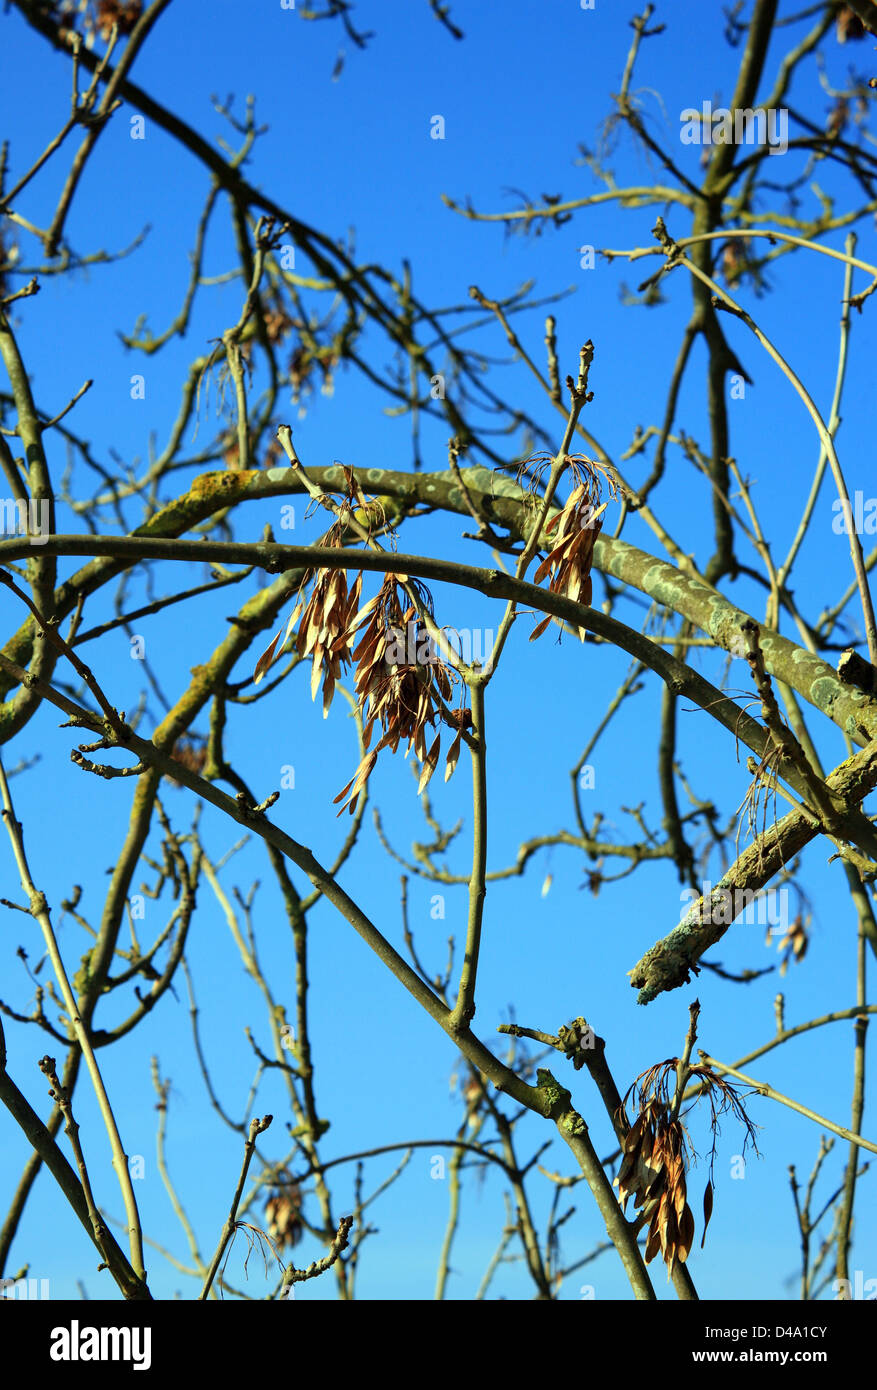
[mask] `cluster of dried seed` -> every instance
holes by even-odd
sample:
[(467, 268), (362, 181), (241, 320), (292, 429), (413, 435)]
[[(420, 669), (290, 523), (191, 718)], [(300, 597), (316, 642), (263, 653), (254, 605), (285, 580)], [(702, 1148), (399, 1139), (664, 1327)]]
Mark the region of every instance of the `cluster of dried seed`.
[(860, 40), (865, 38), (867, 32), (862, 19), (850, 5), (843, 5), (838, 11), (836, 19), (836, 39), (838, 43), (842, 44), (849, 40)]
[[(600, 503), (602, 477), (607, 479), (612, 496), (616, 496), (616, 485), (611, 476), (597, 464), (582, 455), (567, 456), (574, 485), (564, 506), (544, 527), (545, 534), (553, 536), (552, 547), (532, 577), (537, 584), (550, 574), (549, 590), (590, 607), (592, 596), (591, 570), (595, 543), (602, 526), (600, 518), (608, 503)], [(549, 616), (538, 623), (531, 635), (531, 641), (539, 637), (553, 620)], [(544, 457), (532, 477), (535, 485), (550, 460)], [(586, 629), (579, 627), (579, 636), (583, 641)]]
[(623, 1141), (623, 1161), (616, 1183), (623, 1206), (632, 1194), (635, 1205), (650, 1222), (644, 1260), (648, 1263), (660, 1252), (671, 1274), (677, 1261), (685, 1262), (692, 1246), (695, 1226), (693, 1215), (687, 1201), (685, 1135), (681, 1121), (671, 1119), (666, 1107), (653, 1096), (644, 1105)]
[(296, 1184), (288, 1184), (268, 1199), (265, 1206), (268, 1234), (277, 1247), (282, 1251), (287, 1246), (291, 1248), (299, 1242), (303, 1233), (303, 1226), (301, 1213), (302, 1195), (300, 1187)]
[[(403, 742), (422, 764), (418, 792), (426, 786), (437, 767), (442, 739), (435, 726), (444, 719), (456, 732), (446, 758), (446, 781), (452, 774), (458, 761), (463, 731), (472, 720), (467, 710), (448, 711), (445, 702), (451, 697), (456, 676), (436, 650), (419, 614), (432, 612), (431, 598), (424, 586), (406, 576), (387, 573), (377, 594), (359, 611), (362, 583), (361, 571), (349, 589), (346, 569), (311, 570), (304, 577), (295, 608), (285, 627), (277, 633), (256, 664), (254, 679), (258, 683), (298, 624), (294, 645), (300, 656), (312, 658), (311, 689), (313, 699), (322, 682), (324, 718), (328, 713), (338, 679), (350, 662), (356, 662), (355, 689), (364, 724), (363, 743), (366, 750), (355, 775), (334, 800), (353, 811), (383, 748), (395, 752)], [(353, 514), (370, 518), (383, 510), (365, 498), (349, 469), (348, 474), (346, 497), (335, 507), (337, 519), (322, 543), (341, 548)], [(377, 724), (382, 733), (374, 748), (369, 748)], [(312, 580), (311, 596), (305, 601), (304, 590)]]
[[(272, 661), (279, 644), (283, 645), (298, 621), (299, 625), (294, 645), (300, 656), (312, 658), (311, 695), (313, 700), (322, 681), (323, 693), (323, 715), (327, 716), (331, 705), (337, 680), (350, 660), (350, 628), (357, 611), (363, 576), (359, 573), (348, 591), (347, 572), (342, 569), (321, 569), (316, 572), (310, 597), (307, 601), (300, 596), (284, 630), (278, 633), (260, 658), (255, 669), (254, 678), (257, 683)], [(307, 582), (309, 576), (305, 577), (302, 588)]]
[[(415, 583), (405, 576), (387, 573), (379, 591), (362, 609), (354, 626), (366, 628), (352, 656), (356, 663), (355, 689), (364, 721), (363, 743), (366, 750), (355, 775), (334, 800), (354, 811), (358, 796), (365, 787), (382, 748), (396, 751), (403, 741), (422, 763), (418, 794), (427, 785), (437, 766), (442, 739), (437, 731), (427, 747), (428, 737), (444, 716), (444, 703), (452, 696), (454, 673), (437, 653), (403, 586)], [(459, 726), (447, 757), (446, 779), (452, 774), (459, 755), (462, 730)], [(423, 586), (414, 584), (423, 607), (429, 609), (429, 596)], [(369, 747), (376, 724), (383, 730), (373, 750)]]
[(96, 36), (106, 43), (115, 26), (120, 36), (126, 36), (131, 33), (140, 17), (143, 9), (142, 0), (63, 0), (60, 4), (55, 5), (53, 17), (58, 21), (60, 36), (70, 43), (73, 38), (77, 16), (82, 16), (82, 36), (88, 49), (93, 48)]
[[(172, 759), (178, 762), (188, 770), (197, 774), (201, 774), (207, 760), (207, 748), (205, 743), (190, 739), (181, 738), (176, 741), (170, 755)], [(183, 785), (170, 775), (166, 774), (167, 778), (175, 787), (179, 788)]]
[[(258, 683), (286, 642), (296, 623), (300, 622), (294, 646), (301, 657), (312, 657), (311, 694), (313, 700), (321, 681), (323, 685), (323, 713), (326, 718), (333, 699), (336, 682), (351, 659), (351, 635), (362, 589), (362, 576), (360, 571), (349, 590), (346, 569), (308, 570), (303, 578), (295, 607), (284, 629), (280, 630), (259, 658), (254, 671), (254, 683)], [(322, 544), (329, 548), (342, 548), (353, 505), (364, 500), (350, 469), (346, 469), (346, 496), (333, 504), (337, 519), (322, 539)], [(313, 584), (310, 600), (305, 601), (303, 594), (311, 580)]]
[[(809, 944), (808, 929), (809, 919), (805, 922), (800, 912), (787, 928), (785, 933), (778, 944), (778, 949), (782, 954), (782, 959), (780, 967), (780, 975), (784, 977), (790, 963), (793, 959), (797, 962), (803, 961)], [(769, 927), (767, 941), (771, 943), (771, 932)]]
[[(678, 1085), (679, 1058), (672, 1058), (645, 1070), (629, 1090), (620, 1110), (626, 1126), (626, 1104), (631, 1095), (638, 1104), (638, 1113), (622, 1142), (622, 1165), (615, 1181), (623, 1207), (631, 1195), (649, 1227), (644, 1259), (648, 1263), (660, 1252), (671, 1276), (677, 1264), (686, 1262), (693, 1243), (695, 1224), (687, 1196), (686, 1177), (690, 1162), (688, 1133), (670, 1096), (670, 1078)], [(710, 1125), (713, 1143), (711, 1169), (720, 1114), (730, 1110), (746, 1129), (746, 1142), (754, 1141), (754, 1129), (737, 1094), (731, 1084), (704, 1065), (685, 1066), (683, 1085), (700, 1082), (702, 1089), (698, 1098), (706, 1097), (711, 1109)], [(703, 1242), (712, 1212), (714, 1190), (711, 1174), (703, 1197)]]

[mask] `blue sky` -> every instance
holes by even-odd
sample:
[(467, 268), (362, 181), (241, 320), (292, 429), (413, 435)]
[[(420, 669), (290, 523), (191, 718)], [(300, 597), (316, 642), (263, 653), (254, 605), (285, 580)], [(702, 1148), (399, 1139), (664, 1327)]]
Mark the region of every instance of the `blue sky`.
[[(456, 43), (422, 4), (362, 0), (354, 18), (376, 36), (359, 53), (334, 23), (309, 23), (277, 4), (206, 6), (175, 0), (138, 60), (133, 78), (211, 140), (228, 134), (209, 97), (256, 93), (260, 138), (246, 175), (301, 219), (339, 239), (354, 233), (357, 261), (412, 266), (416, 293), (429, 305), (467, 305), (471, 283), (495, 299), (532, 280), (536, 297), (555, 295), (561, 370), (575, 371), (581, 342), (596, 344), (586, 425), (618, 461), (637, 426), (660, 422), (670, 372), (691, 301), (683, 270), (664, 281), (666, 303), (654, 309), (622, 305), (619, 285), (636, 286), (657, 262), (581, 264), (581, 246), (647, 247), (657, 211), (677, 236), (689, 230), (678, 210), (602, 206), (529, 238), (458, 217), (440, 195), (495, 213), (520, 205), (513, 191), (581, 197), (599, 187), (577, 160), (579, 143), (593, 148), (620, 84), (630, 36), (627, 7), (455, 2), (452, 15), (467, 37)], [(625, 973), (680, 917), (680, 886), (668, 865), (649, 865), (595, 897), (583, 890), (582, 855), (562, 846), (537, 853), (524, 877), (501, 882), (488, 895), (476, 1028), (487, 1043), (507, 1018), (548, 1031), (582, 1013), (607, 1040), (607, 1057), (623, 1093), (641, 1070), (681, 1050), (690, 999), (701, 999), (700, 1046), (728, 1063), (771, 1036), (776, 989), (784, 989), (788, 1024), (855, 1003), (855, 918), (824, 841), (803, 852), (800, 881), (812, 896), (813, 934), (804, 964), (739, 987), (705, 974), (641, 1009)], [(135, 142), (124, 107), (98, 142), (66, 229), (76, 251), (118, 250), (153, 228), (131, 257), (66, 278), (45, 277), (39, 298), (21, 304), (16, 326), (41, 409), (58, 411), (88, 376), (95, 382), (70, 421), (101, 458), (111, 449), (135, 468), (168, 437), (187, 364), (238, 317), (240, 283), (202, 290), (187, 337), (149, 360), (126, 353), (119, 340), (145, 311), (156, 333), (177, 313), (208, 175), (154, 126)], [(332, 1120), (325, 1157), (408, 1139), (451, 1137), (462, 1112), (447, 1083), (456, 1061), (450, 1045), (331, 907), (319, 906), (311, 920), (311, 1002), (319, 1111)], [(522, 839), (573, 826), (568, 774), (629, 667), (625, 654), (547, 635), (531, 647), (525, 619), (516, 628), (489, 696), (490, 870), (513, 864)], [(155, 1105), (149, 1057), (172, 1079), (168, 1158), (204, 1253), (213, 1249), (239, 1169), (240, 1142), (218, 1122), (203, 1096), (182, 983), (134, 1034), (101, 1056), (127, 1150), (146, 1159), (137, 1190), (147, 1233), (185, 1260), (185, 1246), (154, 1164)], [(762, 1160), (749, 1156), (743, 1181), (730, 1176), (743, 1136), (729, 1119), (718, 1142), (716, 1205), (704, 1253), (699, 1250), (705, 1160), (689, 1179), (698, 1228), (691, 1268), (702, 1297), (795, 1298), (799, 1254), (787, 1165), (806, 1179), (820, 1143), (817, 1125), (754, 1097)], [(45, 706), (3, 757), (41, 759), (12, 785), (35, 876), (56, 913), (77, 882), (93, 920), (127, 823), (130, 785), (91, 781), (69, 762), (70, 734)], [(296, 779), (273, 812), (278, 824), (330, 861), (346, 828), (330, 803), (357, 763), (342, 701), (325, 724), (298, 676), (229, 727), (228, 754), (251, 785), (267, 795), (289, 763)], [(731, 408), (732, 450), (752, 482), (762, 521), (781, 557), (794, 534), (818, 454), (818, 437), (793, 391), (741, 323), (722, 325), (755, 383)], [(695, 178), (701, 151), (677, 145), (683, 108), (729, 101), (739, 54), (724, 46), (718, 10), (669, 4), (658, 9), (667, 30), (644, 45), (633, 84), (649, 129)], [(204, 884), (189, 949), (212, 1078), (230, 1111), (244, 1107), (255, 1066), (243, 1029), (269, 1044), (262, 1002), (243, 970), (218, 905)], [(738, 294), (828, 414), (834, 379), (842, 266), (804, 251), (769, 268), (770, 295)], [(448, 1204), (447, 1182), (433, 1181), (423, 1148), (371, 1215), (380, 1232), (363, 1246), (359, 1293), (367, 1298), (431, 1297)], [(304, 464), (408, 467), (409, 427), (359, 374), (341, 369), (332, 395), (284, 406)], [(585, 809), (632, 839), (634, 806), (658, 829), (662, 814), (654, 767), (662, 690), (653, 676), (599, 743)], [(4, 19), (5, 73), (0, 105), (15, 178), (64, 122), (69, 99), (69, 66), (12, 12)], [(798, 1038), (753, 1067), (754, 1074), (840, 1123), (848, 1122), (853, 1024), (839, 1023)], [(105, 1292), (81, 1233), (44, 1174), (13, 1251), (13, 1266), (52, 1280), (53, 1298)], [(143, 622), (149, 660), (171, 695), (222, 640), (242, 589)], [(714, 798), (726, 817), (742, 802), (750, 778), (726, 734), (682, 700), (678, 754), (698, 796)], [(855, 316), (839, 449), (850, 489), (872, 487), (873, 316)], [(260, 880), (253, 920), (267, 974), (292, 1010), (292, 942), (263, 852), (251, 841), (222, 872), (226, 891)], [(827, 484), (792, 584), (801, 609), (814, 619), (850, 582), (847, 541), (833, 534)], [(467, 1183), (449, 1296), (472, 1297), (503, 1226), (500, 1182)], [(400, 950), (399, 867), (382, 852), (367, 815), (361, 840), (340, 880)], [(712, 551), (711, 507), (705, 481), (674, 451), (655, 508), (673, 535), (704, 565)], [(401, 754), (375, 773), (370, 794), (397, 851), (430, 837)], [(560, 439), (561, 422), (495, 327), (471, 336), (497, 363), (493, 385)], [(465, 888), (448, 891), (445, 921), (430, 917), (431, 883), (411, 880), (408, 909), (422, 959), (440, 969), (449, 931), (465, 932)], [(145, 680), (119, 631), (86, 653), (116, 706), (133, 709)], [(406, 525), (401, 548), (491, 565), (452, 517)], [(105, 1142), (84, 1081), (76, 1104), (93, 1180), (108, 1211), (121, 1214)], [(35, 1065), (47, 1044), (34, 1030), (7, 1023), (11, 1075), (45, 1114), (45, 1084)], [(465, 819), (447, 866), (468, 873), (469, 775), (462, 759), (454, 781), (432, 793), (443, 826)], [(33, 992), (14, 955), (29, 926), (8, 913), (0, 931), (2, 1000), (27, 1013)], [(481, 597), (434, 586), (442, 622), (496, 629), (501, 611)], [(733, 971), (770, 961), (762, 927), (737, 924), (711, 956)], [(565, 1262), (584, 1255), (605, 1233), (582, 1187), (562, 1237)], [(601, 1300), (629, 1294), (619, 1263), (611, 1252), (568, 1281), (561, 1296), (575, 1299), (586, 1281)], [(664, 181), (661, 167), (623, 134), (608, 159), (619, 185)], [(680, 400), (679, 423), (705, 447), (704, 354), (699, 345)], [(15, 209), (40, 226), (49, 221), (66, 167), (62, 153)], [(557, 1061), (602, 1155), (615, 1147), (608, 1122), (584, 1073), (566, 1075)], [(868, 1279), (877, 1223), (870, 1174), (862, 1180), (853, 1263)], [(208, 236), (204, 273), (218, 276), (235, 262), (224, 208)], [(821, 192), (851, 194), (825, 162), (800, 184), (801, 215), (813, 215)], [(206, 850), (215, 861), (237, 841), (240, 831), (208, 807), (201, 820)], [(789, 103), (821, 122), (831, 103), (809, 65)], [(154, 1253), (148, 1273), (156, 1297), (191, 1296), (194, 1287)], [(27, 1154), (23, 1139), (4, 1125), (0, 1190), (10, 1192)], [(254, 541), (282, 504), (275, 499), (238, 512), (236, 536)], [(839, 49), (830, 34), (824, 45), (830, 80), (839, 86), (867, 47)], [(447, 424), (426, 422), (424, 468), (445, 468)], [(283, 1096), (265, 1081), (255, 1111), (275, 1111), (272, 1157), (282, 1152)], [(192, 819), (191, 793), (164, 787), (163, 801), (179, 834)], [(514, 319), (540, 365), (545, 309)], [(518, 1264), (499, 1273), (493, 1293), (529, 1298), (531, 1287)], [(846, 756), (839, 732), (810, 722), (827, 767)], [(88, 940), (68, 917), (60, 935), (71, 974)], [(763, 618), (763, 591), (743, 578), (725, 592)], [(839, 1140), (820, 1181), (824, 1197), (836, 1187), (847, 1152)], [(517, 1132), (523, 1160), (550, 1135), (532, 1119)], [(214, 398), (205, 403), (191, 453), (203, 447), (216, 423)], [(315, 540), (323, 524), (298, 507), (294, 541)], [(635, 517), (623, 537), (656, 554), (654, 535)], [(160, 593), (196, 577), (178, 565), (155, 576)], [(336, 1209), (347, 1210), (353, 1172), (335, 1169)], [(716, 684), (726, 661), (713, 651), (693, 661)], [(392, 1155), (368, 1164), (366, 1191), (393, 1170)], [(367, 356), (384, 368), (392, 347), (370, 331)], [(858, 255), (875, 260), (874, 225), (860, 223)], [(567, 1151), (557, 1138), (542, 1163), (569, 1173)], [(551, 1188), (533, 1183), (534, 1213), (544, 1223)], [(3, 896), (17, 897), (12, 857), (4, 851)], [(615, 615), (637, 627), (646, 609), (621, 601)], [(303, 1299), (335, 1297), (328, 1278), (296, 1294)], [(635, 486), (650, 466), (642, 455), (622, 467)], [(746, 663), (735, 662), (729, 684), (751, 692)], [(96, 1019), (104, 1027), (125, 1013), (115, 996)], [(130, 373), (145, 373), (146, 399), (131, 401)], [(166, 921), (167, 905), (148, 902), (147, 928)], [(112, 613), (109, 593), (88, 609), (95, 623)], [(56, 435), (50, 462), (58, 479), (67, 459)], [(228, 1277), (243, 1284), (243, 1253), (235, 1247)], [(78, 531), (80, 522), (59, 504), (59, 530)], [(152, 729), (163, 711), (150, 692), (145, 725)], [(704, 1154), (707, 1131), (694, 1115), (691, 1138)], [(659, 1297), (671, 1296), (660, 1267), (652, 1266)], [(295, 1253), (299, 1264), (321, 1253), (311, 1241)], [(444, 117), (445, 139), (429, 138), (433, 116)], [(249, 1292), (267, 1288), (251, 1260)], [(20, 618), (4, 598), (7, 632)], [(859, 640), (857, 608), (844, 639)], [(770, 52), (770, 83), (783, 49)]]

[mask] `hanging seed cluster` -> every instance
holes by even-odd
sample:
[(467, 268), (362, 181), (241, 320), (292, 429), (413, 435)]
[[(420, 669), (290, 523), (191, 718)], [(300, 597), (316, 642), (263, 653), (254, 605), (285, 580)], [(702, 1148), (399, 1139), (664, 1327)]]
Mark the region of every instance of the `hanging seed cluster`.
[(301, 1212), (302, 1202), (302, 1193), (298, 1184), (289, 1184), (268, 1198), (265, 1207), (268, 1234), (278, 1249), (292, 1248), (301, 1240), (303, 1233), (303, 1225)]
[[(437, 766), (441, 742), (440, 730), (431, 737), (443, 715), (443, 703), (452, 697), (455, 674), (432, 647), (429, 637), (402, 585), (413, 583), (405, 576), (387, 573), (377, 595), (363, 607), (354, 626), (366, 628), (352, 656), (356, 662), (355, 689), (364, 721), (364, 754), (356, 774), (335, 799), (352, 812), (383, 748), (396, 752), (403, 741), (422, 764), (418, 794), (426, 787)], [(447, 756), (446, 780), (452, 773), (459, 755), (462, 732), (459, 728)], [(419, 596), (429, 608), (432, 602), (423, 586), (416, 585)], [(374, 748), (368, 751), (376, 725), (381, 728), (381, 736)]]
[[(278, 648), (283, 646), (298, 621), (299, 625), (294, 644), (299, 656), (312, 658), (311, 695), (313, 700), (321, 683), (323, 691), (323, 716), (327, 717), (332, 701), (337, 680), (351, 660), (350, 631), (357, 612), (362, 584), (361, 571), (348, 591), (347, 571), (339, 568), (310, 571), (302, 581), (302, 590), (313, 579), (311, 595), (307, 601), (300, 595), (285, 628), (278, 632), (257, 662), (253, 678), (257, 684), (274, 659)], [(327, 539), (327, 544), (340, 547), (342, 541), (337, 536)]]
[[(363, 721), (364, 754), (354, 776), (334, 800), (352, 813), (384, 747), (395, 753), (401, 743), (420, 760), (421, 770), (418, 792), (422, 791), (435, 771), (441, 751), (441, 735), (436, 726), (444, 720), (456, 731), (446, 758), (446, 782), (453, 773), (459, 757), (463, 732), (472, 719), (466, 709), (445, 709), (459, 677), (436, 651), (410, 594), (416, 594), (420, 612), (433, 613), (432, 599), (426, 587), (404, 575), (387, 573), (377, 594), (360, 609), (362, 575), (360, 571), (349, 588), (346, 569), (317, 569), (305, 574), (293, 613), (257, 661), (253, 678), (258, 684), (298, 624), (293, 646), (301, 657), (311, 657), (311, 698), (322, 685), (324, 718), (328, 715), (338, 678), (352, 662), (356, 667), (354, 686)], [(342, 548), (351, 510), (373, 514), (351, 474), (347, 496), (338, 505), (338, 519), (324, 539), (324, 545)], [(374, 748), (370, 747), (376, 727), (382, 732)], [(310, 598), (303, 597), (307, 584), (312, 584)]]
[(649, 1222), (649, 1231), (644, 1260), (648, 1263), (660, 1252), (671, 1275), (677, 1260), (685, 1263), (693, 1243), (695, 1223), (686, 1195), (686, 1161), (684, 1129), (680, 1121), (671, 1119), (665, 1107), (654, 1097), (646, 1102), (623, 1141), (623, 1162), (616, 1182), (623, 1207), (633, 1195), (635, 1208), (640, 1208)]
[[(543, 528), (545, 534), (552, 537), (551, 548), (533, 576), (533, 582), (539, 584), (550, 574), (549, 590), (590, 607), (592, 597), (591, 571), (595, 544), (602, 527), (601, 516), (609, 502), (601, 502), (602, 479), (606, 477), (612, 497), (616, 497), (616, 485), (610, 474), (584, 455), (573, 455), (566, 458), (572, 476), (573, 486), (566, 503)], [(551, 461), (550, 456), (537, 456), (539, 461), (531, 482), (534, 487)], [(530, 640), (536, 640), (553, 621), (549, 615), (539, 622), (531, 634)], [(577, 632), (583, 641), (586, 629), (580, 627)]]
[[(685, 1125), (671, 1103), (670, 1078), (677, 1082), (678, 1058), (671, 1058), (644, 1071), (627, 1093), (621, 1108), (621, 1117), (626, 1125), (626, 1105), (631, 1096), (639, 1111), (622, 1142), (622, 1164), (615, 1182), (623, 1208), (630, 1196), (649, 1226), (644, 1260), (648, 1263), (660, 1252), (671, 1276), (677, 1263), (685, 1263), (692, 1247), (695, 1230), (694, 1216), (688, 1203), (686, 1177), (690, 1162), (690, 1143)], [(705, 1065), (685, 1067), (684, 1085), (699, 1081), (704, 1088), (698, 1100), (705, 1096), (711, 1108), (710, 1129), (712, 1140), (709, 1177), (703, 1197), (703, 1243), (712, 1212), (714, 1191), (712, 1173), (719, 1117), (728, 1110), (746, 1127), (745, 1144), (751, 1141), (758, 1153), (754, 1128), (734, 1088)]]

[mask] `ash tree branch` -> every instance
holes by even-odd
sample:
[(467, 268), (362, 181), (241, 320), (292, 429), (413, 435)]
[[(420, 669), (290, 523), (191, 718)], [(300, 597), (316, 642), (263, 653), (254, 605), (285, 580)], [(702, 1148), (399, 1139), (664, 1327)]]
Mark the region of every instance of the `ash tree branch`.
[[(651, 948), (629, 972), (632, 986), (639, 989), (638, 1002), (646, 1005), (662, 992), (687, 985), (701, 955), (723, 936), (740, 912), (753, 901), (754, 894), (819, 833), (819, 827), (807, 812), (795, 810), (773, 825), (742, 853), (714, 887), (708, 897), (703, 896), (693, 903), (678, 925)], [(877, 739), (866, 748), (841, 764), (825, 779), (828, 790), (850, 804), (860, 802), (877, 784)], [(877, 956), (877, 937), (877, 932), (869, 938), (873, 951)]]

